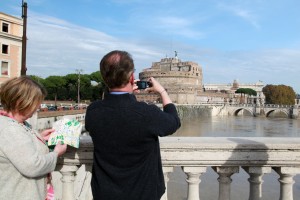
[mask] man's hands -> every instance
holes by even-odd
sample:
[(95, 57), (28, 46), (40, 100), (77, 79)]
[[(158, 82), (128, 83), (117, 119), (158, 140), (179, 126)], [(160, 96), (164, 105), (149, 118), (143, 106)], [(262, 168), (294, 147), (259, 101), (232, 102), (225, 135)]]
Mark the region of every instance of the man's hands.
[[(167, 92), (164, 88), (157, 80), (152, 77), (151, 77), (147, 80), (151, 83), (151, 87), (146, 88), (145, 91), (146, 91), (150, 93), (152, 92), (159, 93), (161, 97), (163, 106), (168, 105), (166, 104), (172, 103), (172, 102)], [(135, 82), (139, 80), (135, 80), (134, 83), (133, 90), (135, 93), (139, 93), (140, 91), (137, 86)]]

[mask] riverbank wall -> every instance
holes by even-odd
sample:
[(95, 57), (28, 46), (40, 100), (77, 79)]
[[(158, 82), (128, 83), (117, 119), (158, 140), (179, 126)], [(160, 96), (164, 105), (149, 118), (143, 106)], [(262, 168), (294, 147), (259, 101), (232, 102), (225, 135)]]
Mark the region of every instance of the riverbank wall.
[(53, 127), (53, 123), (56, 121), (61, 119), (65, 117), (71, 119), (75, 119), (79, 121), (84, 123), (85, 116), (86, 110), (67, 110), (65, 111), (53, 111), (43, 112), (39, 112), (36, 114), (31, 118), (28, 121), (32, 126), (34, 128), (39, 131), (40, 131), (51, 128)]
[[(69, 110), (65, 111), (57, 111), (39, 112), (36, 114), (30, 119), (28, 121), (32, 126), (34, 128), (39, 131), (50, 128), (52, 127), (54, 122), (65, 117), (67, 117), (71, 119), (75, 119), (84, 123), (86, 110)], [(188, 119), (200, 117), (207, 117), (223, 115), (228, 115), (228, 110), (227, 112), (226, 106), (222, 106), (200, 105), (178, 105), (180, 104), (176, 105), (176, 106), (180, 119)], [(157, 105), (161, 108), (163, 107), (159, 105)]]
[(208, 117), (222, 115), (228, 115), (228, 111), (226, 114), (226, 108), (222, 106), (217, 106), (199, 105), (176, 105), (176, 106), (180, 119), (186, 119), (198, 117)]
[[(39, 131), (50, 128), (52, 127), (54, 122), (65, 117), (67, 117), (71, 119), (75, 119), (84, 123), (85, 115), (86, 110), (69, 110), (67, 111), (57, 111), (39, 112), (37, 113), (31, 118), (27, 121), (32, 125), (32, 127)], [(198, 117), (207, 117), (221, 115), (228, 115), (228, 111), (226, 114), (226, 109), (224, 109), (224, 107), (219, 106), (197, 105), (176, 105), (176, 106), (180, 119), (188, 119)], [(159, 105), (157, 105), (161, 108), (163, 107)]]

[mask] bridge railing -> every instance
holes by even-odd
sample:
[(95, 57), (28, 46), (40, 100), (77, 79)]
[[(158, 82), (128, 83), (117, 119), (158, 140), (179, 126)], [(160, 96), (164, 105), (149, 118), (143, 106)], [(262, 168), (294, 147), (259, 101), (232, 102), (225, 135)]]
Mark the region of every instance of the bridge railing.
[(264, 107), (269, 108), (292, 108), (296, 106), (294, 105), (285, 105), (271, 104), (264, 104)]
[[(237, 137), (231, 138), (220, 138), (212, 137), (208, 138), (202, 137), (167, 137), (165, 138), (160, 138), (161, 151), (165, 181), (168, 186), (169, 176), (173, 172), (175, 167), (179, 167), (186, 175), (186, 179), (188, 190), (186, 199), (191, 200), (199, 200), (201, 191), (199, 184), (202, 181), (200, 175), (206, 173), (209, 166), (214, 170), (218, 177), (217, 181), (219, 189), (219, 200), (230, 200), (232, 175), (239, 172), (242, 168), (249, 174), (249, 200), (259, 200), (264, 199), (262, 196), (262, 178), (264, 174), (271, 173), (272, 168), (279, 176), (279, 186), (275, 189), (281, 192), (277, 199), (284, 200), (293, 200), (293, 177), (300, 172), (300, 138), (241, 138)], [(67, 153), (59, 161), (57, 167), (57, 171), (53, 173), (53, 179), (56, 195), (56, 199), (71, 200), (77, 199), (88, 200), (92, 199), (90, 187), (91, 173), (90, 173), (93, 160), (93, 145), (90, 137), (85, 137), (81, 139), (80, 149), (69, 148)], [(167, 191), (161, 199), (168, 200)]]

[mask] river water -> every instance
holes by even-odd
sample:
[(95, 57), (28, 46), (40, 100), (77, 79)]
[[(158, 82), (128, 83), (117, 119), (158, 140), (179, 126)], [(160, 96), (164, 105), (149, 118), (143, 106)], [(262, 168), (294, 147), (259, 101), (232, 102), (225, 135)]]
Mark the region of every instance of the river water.
[(182, 127), (172, 136), (181, 137), (187, 136), (204, 137), (300, 137), (300, 119), (278, 118), (255, 117), (249, 116), (214, 116), (212, 117), (201, 117), (182, 120)]
[[(182, 127), (175, 133), (171, 136), (180, 137), (190, 136), (195, 137), (300, 137), (300, 119), (276, 118), (257, 117), (247, 116), (217, 116), (209, 117), (201, 117), (182, 120)], [(186, 200), (187, 194), (187, 189), (186, 176), (179, 167), (175, 167), (175, 172), (169, 175), (170, 180), (168, 186), (168, 196), (170, 200)], [(218, 176), (209, 166), (207, 172), (201, 175), (200, 190), (200, 200), (218, 200), (218, 189), (219, 185), (217, 180)], [(240, 172), (236, 174), (232, 175), (231, 194), (231, 200), (248, 200), (249, 196), (249, 184), (248, 180), (249, 176), (244, 170), (240, 168)], [(277, 173), (273, 172), (272, 173), (263, 175), (263, 185), (262, 200), (274, 200), (279, 199), (280, 191), (280, 186), (278, 180), (279, 177)], [(294, 177), (295, 182), (294, 187), (294, 200), (300, 200), (300, 174)]]

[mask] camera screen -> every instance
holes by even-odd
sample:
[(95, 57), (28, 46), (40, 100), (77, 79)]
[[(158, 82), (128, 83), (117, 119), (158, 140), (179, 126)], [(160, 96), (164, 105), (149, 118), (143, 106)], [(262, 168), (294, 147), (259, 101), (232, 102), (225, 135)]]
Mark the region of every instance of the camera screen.
[(138, 87), (138, 89), (145, 89), (149, 86), (148, 85), (147, 81), (137, 81), (137, 83), (136, 83)]

